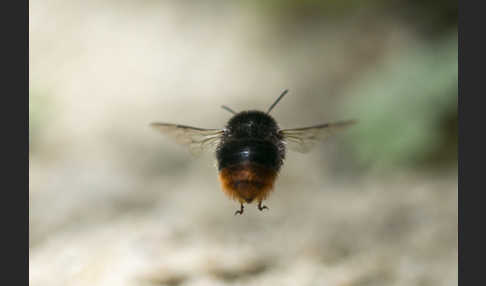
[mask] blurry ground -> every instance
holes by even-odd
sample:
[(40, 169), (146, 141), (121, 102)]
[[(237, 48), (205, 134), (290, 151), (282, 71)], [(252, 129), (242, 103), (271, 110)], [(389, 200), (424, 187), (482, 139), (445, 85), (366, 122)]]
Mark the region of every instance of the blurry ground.
[[(395, 9), (376, 0), (367, 8), (330, 1), (312, 8), (312, 0), (301, 6), (287, 0), (277, 8), (251, 0), (246, 4), (225, 4), (216, 0), (196, 3), (145, 1), (34, 1), (30, 5), (30, 285), (457, 285), (457, 39), (452, 8), (425, 0), (426, 5), (396, 3)], [(223, 103), (236, 110), (267, 108), (285, 87), (291, 91), (271, 113), (283, 127), (296, 127), (350, 118), (360, 118), (360, 125), (319, 145), (311, 154), (289, 153), (272, 197), (266, 202), (270, 211), (259, 212), (254, 204), (247, 207), (243, 216), (232, 216), (238, 205), (225, 197), (218, 183), (212, 153), (197, 159), (148, 127), (150, 121), (164, 121), (220, 129), (231, 115), (218, 107)]]

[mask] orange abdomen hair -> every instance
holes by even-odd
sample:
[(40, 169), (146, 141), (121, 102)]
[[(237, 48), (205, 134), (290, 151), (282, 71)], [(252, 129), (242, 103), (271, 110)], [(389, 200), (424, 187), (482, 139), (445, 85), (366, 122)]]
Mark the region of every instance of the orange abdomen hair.
[(274, 183), (277, 175), (277, 171), (259, 164), (247, 161), (247, 162), (226, 167), (220, 170), (219, 174), (219, 178), (221, 182), (223, 191), (231, 198), (243, 203), (250, 203), (255, 200), (259, 202), (265, 199), (273, 189)]

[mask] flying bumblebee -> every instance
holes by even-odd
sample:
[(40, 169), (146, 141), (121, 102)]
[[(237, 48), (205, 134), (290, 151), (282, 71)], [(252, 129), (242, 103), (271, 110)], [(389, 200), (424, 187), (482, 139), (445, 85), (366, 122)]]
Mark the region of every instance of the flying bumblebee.
[(336, 131), (356, 123), (355, 119), (292, 129), (280, 129), (277, 123), (269, 114), (276, 105), (289, 90), (285, 90), (269, 108), (266, 112), (253, 110), (236, 112), (223, 104), (222, 108), (234, 114), (223, 129), (206, 129), (176, 124), (155, 122), (150, 124), (153, 128), (174, 139), (180, 144), (188, 146), (192, 154), (197, 154), (206, 149), (215, 149), (220, 182), (224, 193), (240, 203), (240, 208), (235, 214), (243, 214), (244, 208), (243, 203), (259, 202), (257, 208), (261, 211), (269, 208), (261, 203), (269, 196), (273, 189), (275, 180), (284, 161), (287, 148), (302, 153), (308, 152), (317, 142), (326, 138)]

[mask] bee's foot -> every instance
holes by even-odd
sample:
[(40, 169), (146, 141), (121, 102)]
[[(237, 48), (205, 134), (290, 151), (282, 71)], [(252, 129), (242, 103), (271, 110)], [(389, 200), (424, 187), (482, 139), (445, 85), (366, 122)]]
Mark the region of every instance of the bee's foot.
[(263, 203), (261, 202), (259, 202), (258, 207), (259, 210), (262, 211), (265, 209), (270, 209), (266, 206), (261, 204)]
[(243, 214), (244, 208), (242, 203), (240, 206), (240, 210), (235, 211), (234, 215), (240, 214), (239, 215)]

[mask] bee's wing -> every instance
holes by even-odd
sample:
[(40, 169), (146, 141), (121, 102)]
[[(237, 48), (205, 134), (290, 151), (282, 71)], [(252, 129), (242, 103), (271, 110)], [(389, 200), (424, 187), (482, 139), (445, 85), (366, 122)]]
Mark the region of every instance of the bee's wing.
[(289, 149), (295, 151), (303, 153), (310, 151), (315, 144), (320, 141), (324, 140), (336, 132), (356, 123), (356, 120), (347, 120), (338, 122), (322, 124), (318, 125), (301, 128), (290, 129), (286, 129), (279, 131), (282, 136), (284, 141)]
[(184, 145), (188, 147), (190, 152), (194, 155), (199, 155), (202, 151), (215, 148), (220, 141), (224, 132), (223, 130), (219, 129), (206, 129), (182, 125), (167, 123), (163, 123), (155, 122), (150, 124), (150, 126), (173, 139), (179, 144)]

